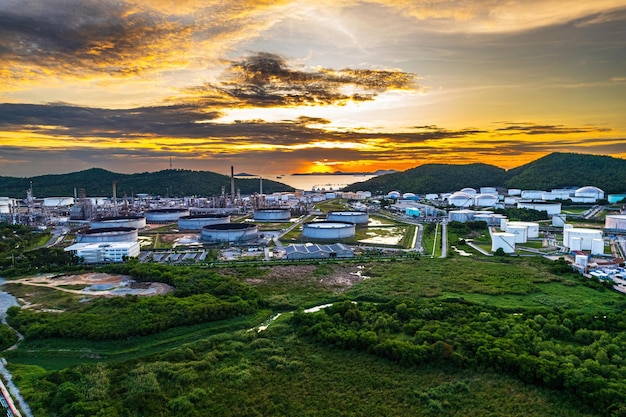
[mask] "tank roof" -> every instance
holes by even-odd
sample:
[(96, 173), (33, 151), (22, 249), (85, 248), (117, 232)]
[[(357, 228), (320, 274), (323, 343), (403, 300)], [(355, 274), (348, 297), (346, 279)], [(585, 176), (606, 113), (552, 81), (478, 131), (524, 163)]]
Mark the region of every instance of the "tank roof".
[(231, 230), (239, 230), (252, 229), (258, 226), (252, 223), (223, 223), (221, 224), (208, 225), (203, 227), (204, 230), (214, 230), (218, 231)]

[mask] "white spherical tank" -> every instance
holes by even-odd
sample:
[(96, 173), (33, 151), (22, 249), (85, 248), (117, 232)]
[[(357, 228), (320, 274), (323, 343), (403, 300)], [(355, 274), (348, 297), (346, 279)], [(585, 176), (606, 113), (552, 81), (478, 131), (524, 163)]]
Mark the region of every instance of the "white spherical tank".
[(230, 223), (230, 215), (224, 214), (195, 214), (197, 215), (181, 216), (178, 220), (178, 225), (179, 229), (184, 230), (201, 230), (205, 226), (216, 224), (221, 224)]
[(515, 235), (515, 243), (525, 243), (527, 242), (528, 234), (527, 236), (528, 228), (525, 226), (512, 226), (509, 224), (511, 223), (507, 224), (507, 228), (506, 232)]
[(302, 236), (307, 238), (329, 240), (349, 238), (354, 237), (356, 233), (355, 223), (322, 221), (324, 222), (311, 222), (303, 224)]
[(291, 212), (289, 208), (270, 208), (266, 209), (258, 209), (254, 211), (254, 221), (273, 222), (288, 222), (291, 217)]
[(189, 210), (184, 208), (164, 208), (160, 209), (156, 209), (145, 211), (146, 219), (147, 223), (165, 223), (176, 222), (180, 217), (189, 215)]
[(91, 229), (107, 228), (116, 227), (128, 227), (138, 229), (142, 229), (146, 227), (146, 218), (143, 216), (117, 216), (113, 217), (102, 217), (94, 219), (90, 221), (90, 225)]
[(136, 228), (122, 227), (111, 227), (109, 228), (88, 229), (77, 233), (77, 243), (90, 243), (113, 242), (136, 242), (138, 239), (138, 232)]
[(626, 231), (626, 215), (607, 215), (605, 218), (605, 228), (618, 231)]
[(492, 246), (491, 251), (494, 252), (501, 248), (505, 253), (515, 253), (515, 240), (516, 236), (511, 233), (492, 233)]
[(594, 255), (604, 255), (604, 247), (605, 249), (604, 240), (602, 239), (593, 239), (592, 241), (591, 254)]
[(355, 211), (332, 211), (327, 213), (326, 217), (327, 221), (332, 222), (345, 222), (357, 224), (367, 224), (369, 221), (369, 217), (367, 212)]
[(207, 242), (244, 242), (256, 239), (258, 238), (258, 229), (257, 225), (249, 223), (225, 223), (221, 224), (216, 224), (205, 226), (201, 229), (201, 240)]

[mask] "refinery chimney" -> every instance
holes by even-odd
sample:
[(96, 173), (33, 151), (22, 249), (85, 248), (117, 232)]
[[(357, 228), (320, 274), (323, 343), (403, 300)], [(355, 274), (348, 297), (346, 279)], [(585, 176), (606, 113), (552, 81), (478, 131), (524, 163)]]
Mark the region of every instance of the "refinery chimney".
[(234, 175), (234, 168), (235, 167), (231, 166), (231, 194), (232, 200), (234, 203), (235, 199), (235, 194)]

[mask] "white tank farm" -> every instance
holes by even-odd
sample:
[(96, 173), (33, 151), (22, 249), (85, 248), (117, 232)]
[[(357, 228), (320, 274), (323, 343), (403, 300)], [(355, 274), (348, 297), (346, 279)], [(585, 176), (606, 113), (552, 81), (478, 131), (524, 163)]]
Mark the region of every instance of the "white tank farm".
[(253, 216), (255, 221), (274, 222), (288, 222), (291, 217), (291, 212), (289, 208), (268, 208), (266, 209), (256, 209)]
[(356, 233), (356, 227), (354, 223), (343, 222), (333, 221), (335, 222), (327, 221), (323, 221), (321, 222), (311, 222), (303, 224), (302, 235), (303, 237), (313, 239), (334, 240), (354, 237)]
[(468, 193), (461, 191), (454, 193), (448, 197), (448, 203), (456, 207), (470, 207), (474, 205), (474, 196)]
[(492, 239), (492, 252), (494, 252), (501, 248), (506, 253), (515, 253), (515, 240), (516, 236), (511, 233), (492, 233), (491, 237)]
[(109, 228), (87, 229), (77, 233), (77, 243), (91, 243), (114, 242), (134, 242), (138, 241), (138, 231), (136, 228), (124, 227), (111, 227)]
[(483, 194), (493, 194), (498, 195), (496, 187), (480, 187), (480, 193)]
[(193, 231), (201, 230), (205, 226), (216, 224), (230, 223), (230, 215), (226, 214), (198, 214), (194, 215), (182, 216), (178, 219), (178, 225), (179, 229), (184, 230), (195, 230)]
[(455, 221), (463, 223), (471, 221), (473, 221), (476, 213), (474, 211), (470, 210), (453, 210), (448, 213), (448, 220), (451, 221)]
[(207, 242), (244, 242), (257, 239), (259, 234), (257, 225), (250, 223), (225, 223), (223, 224), (216, 224), (205, 226), (201, 229), (201, 240)]
[(94, 219), (90, 221), (90, 228), (95, 229), (117, 227), (128, 227), (138, 229), (142, 229), (146, 227), (146, 218), (143, 216), (116, 216), (114, 217), (102, 217)]
[(546, 211), (548, 215), (560, 214), (561, 210), (561, 203), (557, 202), (547, 202), (543, 201), (539, 202), (535, 201), (517, 201), (517, 208), (521, 208), (532, 209), (540, 211)]
[(74, 198), (72, 197), (46, 197), (43, 202), (43, 206), (46, 207), (65, 207), (70, 206), (74, 204)]
[[(593, 239), (602, 239), (602, 230), (594, 229), (566, 227), (572, 225), (564, 225), (563, 241), (563, 245), (573, 250), (592, 250), (592, 243)], [(578, 248), (578, 241), (574, 242), (575, 239), (580, 239), (580, 248)]]
[(188, 209), (182, 208), (163, 208), (161, 209), (154, 209), (146, 211), (145, 214), (147, 223), (169, 223), (178, 221), (179, 218), (183, 216), (187, 216), (190, 214)]
[(346, 222), (356, 224), (368, 224), (369, 220), (368, 212), (356, 211), (331, 211), (327, 213), (326, 218), (327, 221), (332, 222), (338, 221), (339, 222)]
[(394, 199), (399, 199), (401, 196), (400, 192), (396, 191), (391, 191), (387, 194), (387, 198)]
[(496, 206), (499, 200), (499, 199), (498, 195), (494, 194), (478, 194), (474, 199), (474, 203), (476, 206), (483, 207), (492, 207)]
[(526, 222), (512, 221), (507, 222), (507, 232), (509, 227), (527, 227), (527, 239), (539, 238), (539, 224), (534, 222)]
[(620, 231), (626, 231), (626, 215), (607, 215), (605, 218), (605, 229), (608, 229)]
[(603, 239), (593, 239), (592, 241), (591, 254), (594, 255), (604, 255), (604, 250), (605, 246), (604, 241)]
[(506, 233), (509, 233), (515, 235), (515, 243), (526, 243), (528, 238), (528, 228), (525, 226), (512, 226), (509, 224), (511, 223), (507, 224), (507, 228)]
[(557, 214), (553, 215), (552, 220), (552, 226), (557, 227), (562, 227), (566, 224), (567, 217), (565, 213), (559, 213), (561, 214)]
[(477, 193), (476, 189), (469, 187), (468, 187), (461, 189), (460, 192), (465, 193), (472, 195), (472, 196), (477, 194)]

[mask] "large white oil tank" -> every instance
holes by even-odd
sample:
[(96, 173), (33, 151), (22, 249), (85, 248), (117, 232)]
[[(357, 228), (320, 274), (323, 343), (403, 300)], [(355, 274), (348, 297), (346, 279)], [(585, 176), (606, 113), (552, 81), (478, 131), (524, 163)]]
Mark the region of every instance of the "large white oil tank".
[(326, 216), (327, 221), (334, 222), (334, 221), (354, 223), (355, 224), (368, 224), (369, 220), (369, 216), (367, 212), (359, 211), (329, 211)]
[[(593, 239), (602, 239), (602, 230), (595, 229), (581, 228), (570, 228), (564, 230), (564, 246), (568, 247), (572, 250), (591, 250), (592, 248), (592, 243)], [(571, 241), (579, 238), (581, 239), (580, 247), (579, 249), (575, 249), (571, 246), (578, 244)]]
[(146, 227), (146, 218), (143, 216), (114, 216), (110, 217), (102, 217), (96, 218), (90, 221), (90, 225), (91, 229), (107, 228), (116, 227), (128, 227), (138, 229), (142, 229)]
[(196, 215), (182, 216), (178, 220), (178, 225), (179, 229), (184, 230), (201, 230), (205, 226), (216, 224), (230, 223), (230, 215), (226, 214), (194, 214)]
[(579, 237), (572, 237), (569, 239), (569, 243), (568, 247), (569, 247), (571, 251), (581, 251), (582, 247), (583, 239)]
[(592, 255), (604, 255), (604, 247), (605, 249), (604, 240), (602, 239), (592, 239), (592, 243), (591, 252)]
[(558, 214), (553, 215), (552, 220), (552, 226), (557, 227), (562, 227), (565, 225), (566, 221), (566, 214), (562, 213)]
[(483, 207), (493, 207), (498, 203), (499, 199), (498, 195), (496, 194), (479, 194), (475, 197), (474, 202), (475, 206)]
[(525, 199), (534, 200), (538, 200), (542, 199), (543, 191), (537, 190), (524, 190), (522, 191), (521, 192), (521, 198)]
[(514, 235), (515, 237), (515, 243), (526, 243), (528, 238), (528, 228), (525, 226), (511, 226), (510, 223), (507, 226), (506, 232)]
[(469, 187), (467, 187), (462, 189), (461, 188), (460, 192), (465, 193), (472, 195), (472, 196), (477, 194), (476, 189)]
[(626, 215), (607, 215), (605, 218), (605, 228), (618, 231), (626, 231)]
[(201, 240), (208, 242), (244, 242), (258, 238), (258, 227), (256, 224), (248, 223), (223, 223), (221, 224), (215, 224), (204, 226), (201, 230)]
[(470, 207), (474, 205), (474, 196), (465, 192), (460, 191), (454, 193), (448, 197), (448, 204), (458, 207)]
[(511, 196), (521, 196), (521, 194), (522, 190), (517, 188), (510, 188), (512, 189), (508, 189), (508, 195)]
[(507, 223), (507, 228), (512, 226), (514, 227), (519, 226), (528, 228), (527, 233), (527, 238), (531, 239), (540, 237), (539, 236), (539, 224), (534, 222), (524, 222), (512, 221)]
[(597, 187), (593, 186), (585, 186), (578, 189), (574, 192), (575, 197), (590, 198), (597, 200), (604, 198), (604, 191)]
[(111, 227), (107, 228), (88, 229), (81, 231), (76, 234), (77, 243), (92, 243), (115, 242), (134, 242), (138, 241), (138, 230), (130, 227)]
[(546, 211), (548, 215), (560, 214), (561, 210), (561, 202), (529, 201), (517, 201), (517, 208), (521, 208), (532, 209), (540, 211)]
[(356, 233), (355, 223), (322, 221), (323, 222), (311, 222), (303, 224), (302, 236), (306, 238), (329, 240), (341, 239), (354, 237)]
[(501, 248), (506, 253), (515, 253), (515, 240), (516, 236), (511, 233), (492, 233), (491, 237), (492, 239), (492, 246), (491, 251), (494, 252)]
[(190, 214), (189, 209), (183, 208), (162, 208), (156, 209), (149, 210), (145, 212), (146, 220), (149, 223), (163, 223), (176, 222), (179, 218), (183, 216), (187, 216)]
[(475, 212), (471, 210), (453, 210), (448, 213), (448, 220), (451, 221), (455, 221), (463, 223), (467, 222), (472, 221), (474, 220)]
[(254, 221), (275, 222), (288, 222), (291, 216), (291, 212), (289, 208), (269, 208), (265, 209), (258, 209), (254, 211)]
[(496, 194), (497, 196), (497, 191), (496, 187), (480, 187), (480, 193), (483, 194)]

